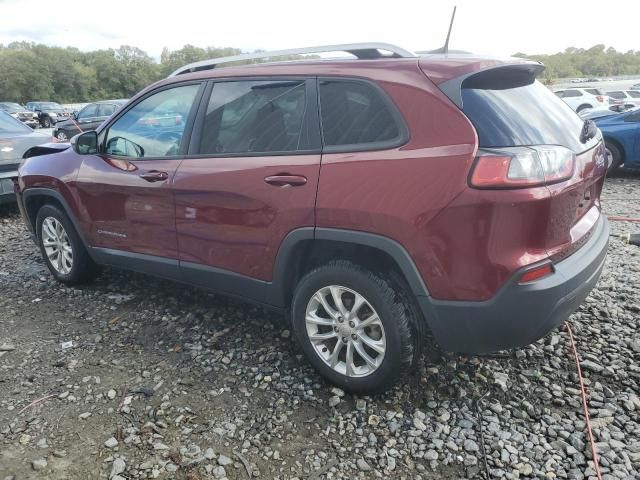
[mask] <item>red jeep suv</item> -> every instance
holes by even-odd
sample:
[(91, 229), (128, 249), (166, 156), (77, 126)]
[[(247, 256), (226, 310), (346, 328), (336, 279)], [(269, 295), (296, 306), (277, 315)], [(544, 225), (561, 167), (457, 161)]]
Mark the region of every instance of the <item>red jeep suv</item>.
[[(54, 144), (27, 152), (16, 188), (20, 209), (52, 274), (63, 283), (74, 284), (91, 280), (103, 265), (138, 271), (231, 295), (287, 312), (294, 332), (310, 362), (331, 382), (351, 392), (370, 393), (385, 390), (415, 363), (426, 332), (430, 331), (443, 350), (480, 353), (530, 344), (564, 321), (586, 297), (600, 276), (608, 243), (608, 225), (599, 201), (608, 163), (600, 133), (590, 121), (585, 122), (535, 78), (545, 68), (539, 63), (518, 59), (497, 60), (458, 54), (420, 56), (388, 44), (353, 44), (228, 57), (190, 64), (138, 94), (96, 130), (74, 137), (70, 144)], [(353, 54), (349, 59), (313, 59), (237, 66), (243, 60), (332, 50)]]

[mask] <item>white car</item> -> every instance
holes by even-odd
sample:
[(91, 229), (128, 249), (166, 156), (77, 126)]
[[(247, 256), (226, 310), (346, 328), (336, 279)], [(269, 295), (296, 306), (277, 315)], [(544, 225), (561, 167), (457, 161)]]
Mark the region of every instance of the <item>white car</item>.
[(640, 106), (640, 90), (620, 90), (616, 91), (611, 91), (605, 92), (609, 97), (623, 101), (625, 106)]
[(557, 90), (554, 93), (569, 105), (574, 111), (579, 112), (588, 108), (608, 107), (610, 103), (609, 98), (596, 88), (569, 88), (567, 89)]

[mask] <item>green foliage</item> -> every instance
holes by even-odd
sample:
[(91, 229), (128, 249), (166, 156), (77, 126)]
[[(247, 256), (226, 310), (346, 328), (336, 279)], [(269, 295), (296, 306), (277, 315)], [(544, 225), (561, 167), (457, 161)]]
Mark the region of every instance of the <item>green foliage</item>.
[(128, 98), (150, 84), (166, 76), (177, 68), (185, 64), (209, 58), (239, 54), (241, 50), (230, 48), (200, 48), (188, 45), (179, 50), (171, 51), (164, 49), (159, 63), (137, 47), (125, 46), (115, 49), (82, 52), (75, 48), (50, 47), (45, 45), (23, 42), (15, 42), (6, 46), (0, 45), (0, 101), (14, 101), (22, 103), (33, 100), (49, 100), (65, 103), (88, 102), (103, 99)]
[(563, 52), (550, 55), (529, 55), (517, 52), (514, 56), (536, 60), (545, 64), (544, 79), (549, 82), (558, 78), (581, 77), (608, 77), (620, 75), (631, 75), (640, 74), (640, 50), (636, 51), (631, 50), (625, 53), (619, 52), (612, 47), (607, 48), (602, 43), (586, 49), (570, 47)]

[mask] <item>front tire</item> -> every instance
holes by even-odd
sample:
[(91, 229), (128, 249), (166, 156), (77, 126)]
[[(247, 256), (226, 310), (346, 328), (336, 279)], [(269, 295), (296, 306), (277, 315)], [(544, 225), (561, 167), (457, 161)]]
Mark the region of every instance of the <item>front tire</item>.
[(60, 209), (53, 205), (45, 205), (39, 210), (36, 220), (36, 230), (38, 242), (44, 261), (52, 274), (60, 282), (70, 285), (85, 283), (94, 279), (99, 272), (99, 268), (90, 257), (85, 247), (68, 216)]
[(622, 164), (622, 155), (620, 149), (615, 145), (611, 143), (605, 143), (605, 147), (607, 152), (607, 155), (611, 157), (610, 166), (609, 164), (608, 171), (609, 173), (613, 172), (619, 168)]
[(388, 280), (349, 261), (334, 261), (310, 271), (300, 281), (294, 294), (292, 309), (293, 330), (311, 364), (329, 381), (346, 391), (358, 394), (373, 394), (385, 391), (403, 378), (415, 360), (415, 344), (417, 340), (414, 326), (419, 319), (412, 318), (411, 309), (405, 308), (399, 286), (392, 285)]
[(56, 137), (58, 141), (62, 142), (66, 142), (69, 140), (65, 132), (61, 130), (56, 133)]

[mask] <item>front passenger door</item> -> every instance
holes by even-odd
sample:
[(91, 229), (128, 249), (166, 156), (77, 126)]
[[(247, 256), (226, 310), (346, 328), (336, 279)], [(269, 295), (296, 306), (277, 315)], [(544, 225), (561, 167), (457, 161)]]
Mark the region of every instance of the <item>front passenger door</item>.
[[(177, 259), (177, 246), (174, 197), (171, 187), (171, 182), (178, 166), (182, 160), (194, 111), (201, 94), (201, 83), (191, 83), (162, 89), (151, 93), (123, 112), (104, 130), (100, 132), (101, 152), (96, 155), (85, 155), (77, 179), (77, 186), (81, 204), (85, 209), (83, 217), (91, 246), (99, 248), (108, 255), (134, 254), (173, 259)], [(165, 116), (168, 110), (174, 119), (171, 125), (160, 124), (155, 120), (159, 116)], [(146, 258), (150, 263), (154, 258)]]

